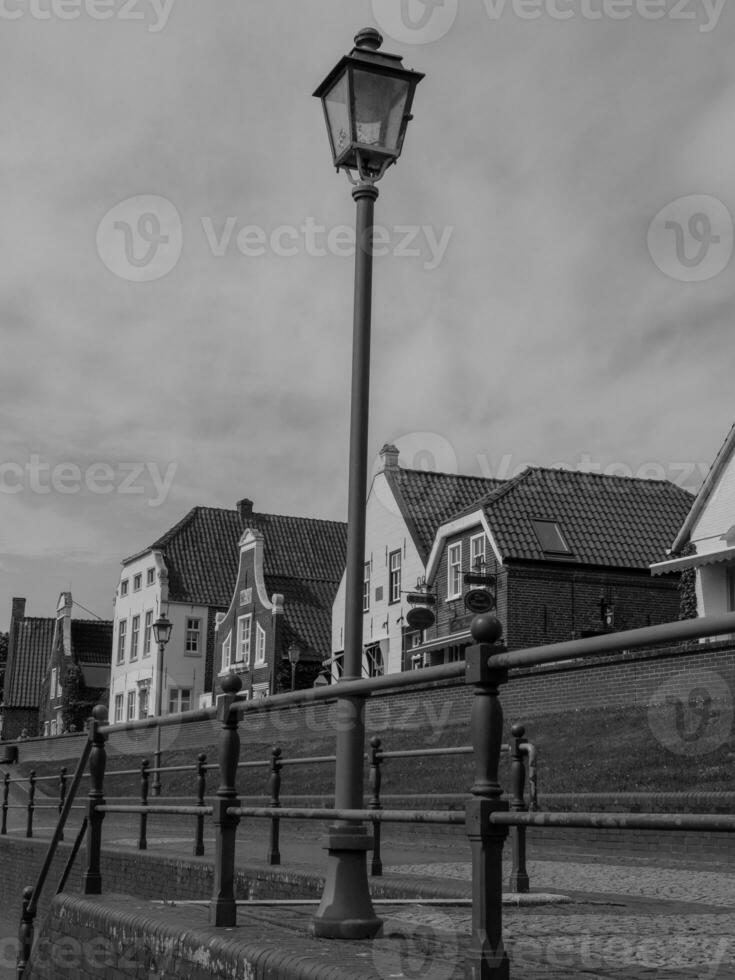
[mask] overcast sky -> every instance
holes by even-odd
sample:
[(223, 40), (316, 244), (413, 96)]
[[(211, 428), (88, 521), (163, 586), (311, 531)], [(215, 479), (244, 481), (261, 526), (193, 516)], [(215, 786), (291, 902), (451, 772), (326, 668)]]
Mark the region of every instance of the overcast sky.
[(333, 171), (320, 106), (310, 94), (363, 26), (377, 26), (406, 65), (423, 71), (403, 156), (381, 183), (375, 218), (385, 229), (375, 272), (370, 453), (389, 440), (399, 444), (404, 464), (506, 477), (527, 463), (575, 466), (672, 479), (695, 490), (733, 420), (733, 298), (732, 217), (735, 213), (735, 10), (712, 0), (519, 0), (403, 1), (274, 0), (230, 4), (157, 0), (5, 0), (0, 5), (0, 282), (2, 445), (0, 457), (0, 628), (7, 628), (11, 596), (27, 596), (29, 615), (53, 615), (59, 591), (70, 589), (78, 603), (109, 619), (121, 558), (148, 545), (196, 504), (229, 507), (246, 495), (265, 511), (345, 520), (353, 262), (345, 230), (355, 219), (348, 181)]

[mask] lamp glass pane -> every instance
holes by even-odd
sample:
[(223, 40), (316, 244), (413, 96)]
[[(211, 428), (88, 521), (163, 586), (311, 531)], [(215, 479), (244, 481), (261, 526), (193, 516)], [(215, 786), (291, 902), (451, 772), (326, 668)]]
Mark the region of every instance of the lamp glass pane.
[(351, 141), (348, 99), (348, 78), (346, 70), (338, 79), (330, 90), (324, 97), (324, 102), (332, 145), (333, 153), (336, 158), (342, 153)]
[(354, 117), (356, 141), (362, 145), (372, 146), (390, 153), (399, 153), (401, 133), (404, 123), (405, 109), (410, 90), (410, 81), (381, 74), (375, 74), (359, 69), (354, 69), (353, 74)]

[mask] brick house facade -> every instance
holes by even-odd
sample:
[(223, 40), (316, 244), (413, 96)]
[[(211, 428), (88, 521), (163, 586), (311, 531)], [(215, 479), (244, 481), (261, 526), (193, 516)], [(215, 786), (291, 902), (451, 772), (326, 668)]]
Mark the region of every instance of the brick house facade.
[(503, 625), (505, 642), (514, 650), (612, 631), (619, 631), (676, 620), (680, 609), (677, 576), (667, 581), (652, 579), (648, 567), (653, 555), (663, 556), (671, 533), (691, 506), (692, 496), (667, 481), (649, 481), (532, 467), (439, 528), (427, 567), (427, 585), (436, 596), (436, 620), (414, 652), (414, 666), (434, 664), (461, 657), (469, 639), (469, 628), (473, 613), (466, 608), (467, 573), (482, 573), (493, 579), (497, 616)]

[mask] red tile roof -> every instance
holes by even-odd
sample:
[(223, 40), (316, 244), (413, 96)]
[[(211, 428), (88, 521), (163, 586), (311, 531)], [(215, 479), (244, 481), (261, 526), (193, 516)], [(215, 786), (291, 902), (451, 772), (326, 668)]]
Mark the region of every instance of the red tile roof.
[(399, 468), (394, 469), (386, 468), (384, 472), (422, 560), (426, 561), (431, 550), (438, 527), (471, 503), (504, 485), (502, 480), (481, 477)]
[(27, 617), (13, 622), (12, 626), (15, 635), (12, 639), (12, 650), (6, 668), (4, 699), (5, 706), (9, 708), (38, 708), (42, 683), (52, 648), (56, 618), (45, 618)]
[(177, 524), (151, 545), (151, 549), (163, 551), (169, 574), (169, 600), (197, 603), (228, 608), (237, 579), (239, 559), (238, 541), (247, 527), (257, 528), (264, 534), (264, 571), (266, 576), (282, 576), (302, 581), (335, 583), (339, 583), (345, 567), (346, 543), (346, 523), (297, 517), (254, 513), (244, 519), (237, 510), (202, 507), (195, 507)]
[(545, 520), (557, 522), (572, 554), (566, 559), (585, 564), (624, 568), (648, 569), (649, 563), (665, 559), (666, 552), (692, 505), (693, 495), (670, 482), (594, 474), (568, 470), (529, 467), (518, 476), (466, 510), (483, 509), (496, 542), (503, 558), (542, 560), (557, 558), (542, 551), (533, 529), (532, 520)]

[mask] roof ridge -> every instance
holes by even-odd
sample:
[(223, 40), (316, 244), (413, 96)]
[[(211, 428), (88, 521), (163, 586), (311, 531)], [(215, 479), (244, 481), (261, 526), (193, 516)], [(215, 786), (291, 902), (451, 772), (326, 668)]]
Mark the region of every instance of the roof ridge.
[(423, 476), (447, 476), (461, 479), (480, 480), (490, 481), (500, 483), (506, 482), (502, 477), (490, 477), (479, 474), (475, 474), (453, 473), (445, 471), (416, 469), (400, 466), (397, 471), (406, 473), (419, 474)]
[(107, 624), (108, 625), (114, 625), (114, 620), (105, 620), (78, 618), (72, 618), (71, 621), (73, 623), (79, 623), (101, 625)]
[(571, 474), (577, 476), (589, 476), (603, 479), (624, 481), (628, 483), (633, 482), (647, 484), (663, 484), (674, 487), (688, 494), (692, 495), (690, 492), (679, 486), (671, 480), (664, 478), (651, 478), (635, 476), (634, 475), (628, 476), (622, 474), (604, 473), (600, 473), (592, 471), (569, 468), (560, 466), (556, 467), (529, 465), (526, 471), (532, 471)]
[[(328, 518), (310, 517), (300, 515), (253, 511), (249, 517), (243, 518), (245, 525), (250, 518), (265, 517), (276, 517), (309, 522), (320, 523), (326, 523), (345, 526), (346, 522)], [(218, 507), (207, 505), (196, 505), (179, 524), (180, 524), (195, 511), (207, 511), (234, 515), (239, 513), (237, 508)], [(172, 532), (177, 529), (178, 525), (173, 525)]]

